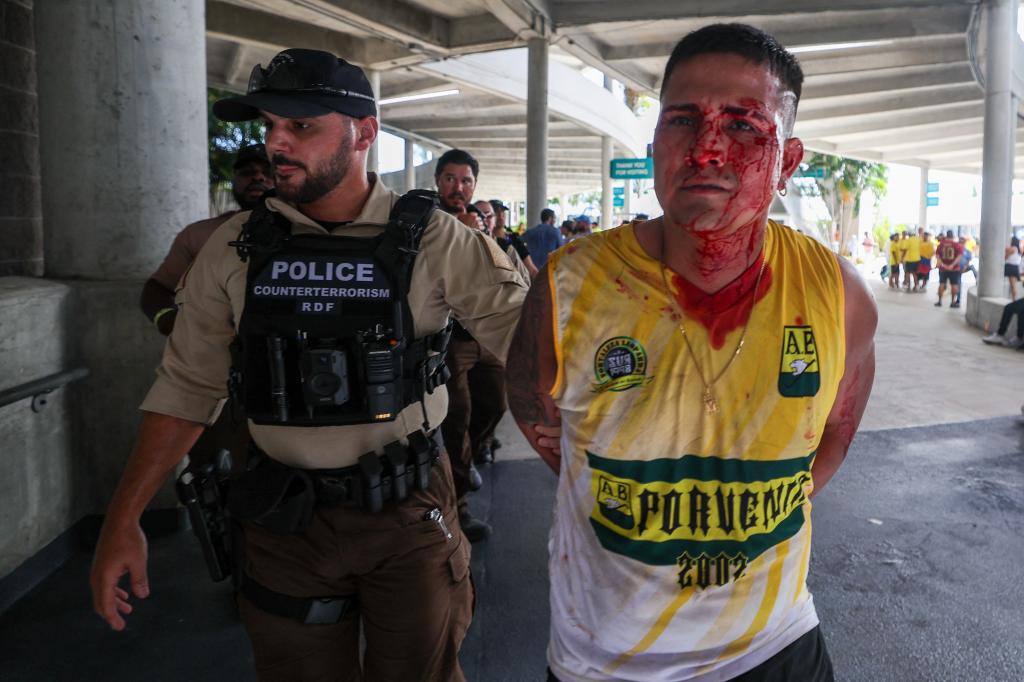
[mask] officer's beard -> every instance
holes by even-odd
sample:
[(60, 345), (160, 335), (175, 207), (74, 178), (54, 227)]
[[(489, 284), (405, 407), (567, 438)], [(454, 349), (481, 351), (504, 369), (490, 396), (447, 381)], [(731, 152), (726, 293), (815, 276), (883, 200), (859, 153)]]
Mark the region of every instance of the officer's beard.
[(293, 165), (305, 171), (305, 178), (301, 185), (295, 187), (277, 180), (276, 195), (286, 201), (299, 205), (313, 203), (337, 187), (348, 173), (351, 164), (348, 153), (348, 139), (342, 139), (334, 155), (323, 164), (313, 171), (300, 162), (276, 153), (271, 160), (273, 164)]

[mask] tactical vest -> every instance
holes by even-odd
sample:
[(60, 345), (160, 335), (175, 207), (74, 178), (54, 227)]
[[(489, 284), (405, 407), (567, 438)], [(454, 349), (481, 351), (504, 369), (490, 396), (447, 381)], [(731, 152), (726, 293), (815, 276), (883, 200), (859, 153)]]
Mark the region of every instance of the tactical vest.
[[(290, 220), (260, 204), (243, 226), (240, 240), (232, 243), (243, 262), (249, 261), (244, 310), (232, 348), (230, 393), (254, 423), (290, 426), (350, 425), (394, 420), (407, 405), (420, 401), (450, 377), (443, 360), (452, 327), (416, 340), (408, 299), (412, 270), (422, 234), (437, 203), (436, 193), (416, 189), (398, 199), (383, 233), (371, 238), (291, 233)], [(430, 429), (424, 405), (424, 429)]]

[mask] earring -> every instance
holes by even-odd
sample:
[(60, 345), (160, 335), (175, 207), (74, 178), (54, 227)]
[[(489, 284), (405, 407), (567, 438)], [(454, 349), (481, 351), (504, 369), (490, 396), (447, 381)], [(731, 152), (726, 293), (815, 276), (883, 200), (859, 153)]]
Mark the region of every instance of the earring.
[(788, 191), (788, 187), (782, 186), (778, 191), (780, 196), (786, 196)]

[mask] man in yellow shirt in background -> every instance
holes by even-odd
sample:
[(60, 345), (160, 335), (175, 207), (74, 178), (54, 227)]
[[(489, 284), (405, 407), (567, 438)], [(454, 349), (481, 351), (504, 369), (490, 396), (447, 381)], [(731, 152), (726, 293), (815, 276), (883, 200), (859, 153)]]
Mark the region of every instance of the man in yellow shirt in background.
[(918, 281), (918, 267), (920, 259), (920, 237), (905, 230), (904, 237), (901, 241), (902, 258), (904, 274), (903, 288), (908, 291), (912, 291), (916, 288)]
[(918, 284), (914, 291), (925, 292), (930, 276), (930, 271), (932, 267), (932, 259), (935, 253), (935, 243), (932, 239), (931, 233), (924, 231), (922, 227), (918, 229), (921, 236), (920, 251), (920, 259), (918, 267)]

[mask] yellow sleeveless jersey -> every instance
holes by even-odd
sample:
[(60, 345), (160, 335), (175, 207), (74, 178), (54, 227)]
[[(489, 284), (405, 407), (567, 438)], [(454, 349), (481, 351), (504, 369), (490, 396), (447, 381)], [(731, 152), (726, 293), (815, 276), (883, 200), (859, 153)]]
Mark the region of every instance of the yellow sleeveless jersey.
[[(765, 243), (764, 293), (753, 308), (743, 349), (713, 387), (718, 413), (705, 412), (702, 381), (676, 324), (678, 307), (667, 295), (658, 264), (641, 249), (631, 224), (575, 241), (550, 256), (549, 271), (558, 373), (552, 395), (562, 414), (562, 462), (550, 548), (552, 628), (548, 656), (553, 673), (563, 682), (625, 680), (662, 681), (727, 679), (759, 665), (815, 626), (818, 621), (805, 581), (810, 553), (811, 465), (842, 376), (845, 358), (843, 285), (836, 257), (816, 241), (769, 221)], [(716, 376), (735, 350), (743, 325), (717, 337), (688, 315), (682, 322), (704, 377)], [(749, 295), (737, 303), (749, 309)]]

